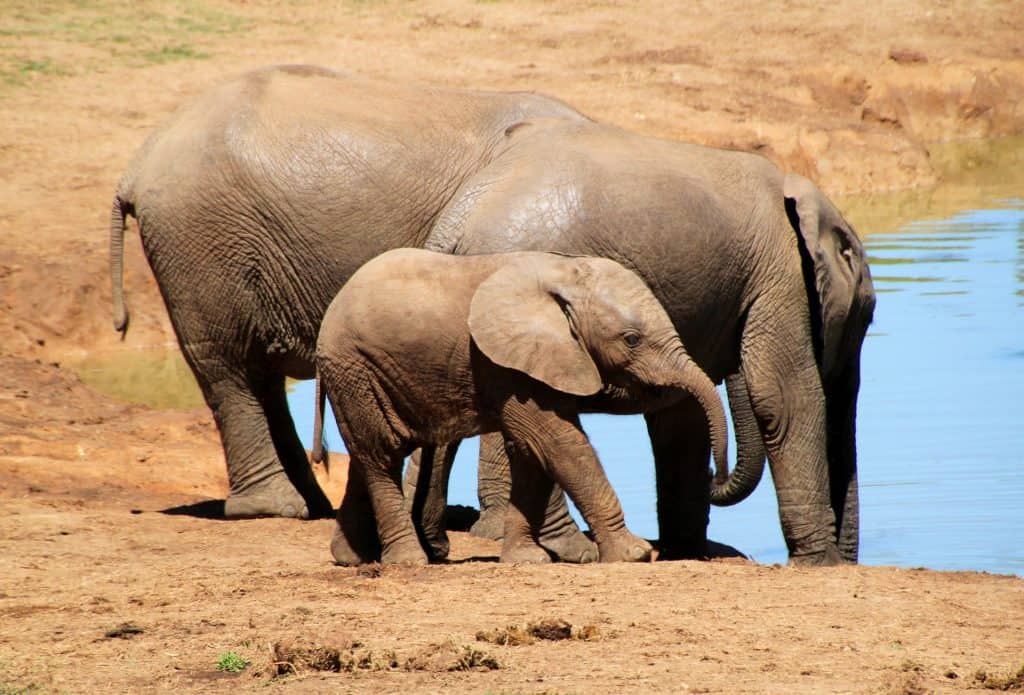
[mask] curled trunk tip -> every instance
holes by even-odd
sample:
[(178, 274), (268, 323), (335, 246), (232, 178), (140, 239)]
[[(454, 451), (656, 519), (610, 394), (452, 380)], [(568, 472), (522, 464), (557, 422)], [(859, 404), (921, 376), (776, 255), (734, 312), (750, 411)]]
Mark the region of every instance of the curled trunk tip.
[(736, 374), (726, 379), (727, 392), (734, 425), (737, 447), (737, 458), (736, 467), (724, 481), (712, 481), (710, 496), (711, 503), (717, 506), (731, 506), (747, 498), (759, 484), (764, 472), (766, 453), (759, 428), (750, 403), (746, 382), (741, 375)]
[(708, 425), (715, 470), (714, 481), (719, 482), (725, 481), (728, 477), (727, 440), (727, 427), (723, 404), (712, 381), (691, 359), (687, 358), (683, 371), (684, 387), (698, 402), (704, 410)]

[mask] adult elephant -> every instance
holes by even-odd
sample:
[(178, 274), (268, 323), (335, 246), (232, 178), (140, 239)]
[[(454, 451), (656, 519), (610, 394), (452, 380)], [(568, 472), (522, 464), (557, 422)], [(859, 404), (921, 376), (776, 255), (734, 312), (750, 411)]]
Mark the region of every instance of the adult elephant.
[(230, 485), (224, 513), (229, 517), (278, 516), (307, 518), (331, 515), (330, 505), (315, 481), (285, 402), (285, 378), (312, 379), (317, 335), (323, 313), (343, 283), (366, 261), (391, 248), (423, 246), (459, 186), (510, 148), (522, 135), (515, 127), (526, 120), (567, 119), (581, 122), (585, 118), (557, 100), (530, 94), (481, 93), (399, 86), (361, 79), (313, 66), (275, 66), (251, 72), (210, 90), (180, 109), (141, 146), (120, 182), (112, 205), (110, 239), (115, 329), (125, 332), (129, 318), (122, 296), (123, 231), (126, 214), (137, 217), (143, 248), (158, 284), (184, 357), (195, 375), (221, 435)]
[[(451, 253), (536, 249), (608, 257), (640, 273), (662, 303), (695, 361), (715, 381), (741, 373), (773, 471), (785, 538), (795, 562), (834, 562), (856, 554), (856, 480), (854, 428), (860, 345), (875, 301), (861, 245), (847, 223), (811, 182), (782, 172), (760, 156), (649, 138), (593, 122), (560, 102), (541, 96), (398, 87), (307, 67), (280, 67), (253, 72), (201, 96), (149, 139), (123, 178), (114, 202), (111, 237), (116, 327), (127, 324), (120, 302), (120, 264), (124, 214), (137, 215), (144, 245), (187, 360), (196, 374), (223, 437), (231, 490), (225, 509), (230, 516), (326, 514), (284, 405), (283, 376), (311, 377), (316, 333), (322, 313), (338, 288), (363, 262), (389, 248), (414, 245)], [(709, 436), (698, 404), (688, 401), (648, 416), (657, 473), (661, 542), (677, 555), (701, 556), (705, 551), (709, 494)], [(834, 360), (835, 379), (822, 385), (828, 359)], [(829, 358), (829, 343), (849, 345)]]
[[(744, 497), (756, 486), (765, 451), (773, 471), (784, 535), (793, 562), (822, 563), (857, 559), (858, 527), (855, 427), (861, 346), (874, 309), (875, 296), (863, 249), (854, 231), (816, 186), (799, 175), (784, 175), (764, 158), (749, 154), (652, 139), (594, 123), (563, 123), (537, 132), (461, 187), (449, 209), (439, 217), (426, 248), (454, 253), (490, 253), (520, 248), (607, 256), (637, 270), (661, 300), (697, 363), (717, 382), (730, 375), (730, 401), (740, 438), (740, 464), (734, 479), (712, 489), (717, 502), (727, 504)], [(655, 457), (661, 541), (670, 556), (705, 555), (709, 491), (707, 430), (692, 402), (646, 416)], [(484, 463), (500, 458), (500, 449), (483, 443)], [(548, 513), (569, 515), (563, 506)]]

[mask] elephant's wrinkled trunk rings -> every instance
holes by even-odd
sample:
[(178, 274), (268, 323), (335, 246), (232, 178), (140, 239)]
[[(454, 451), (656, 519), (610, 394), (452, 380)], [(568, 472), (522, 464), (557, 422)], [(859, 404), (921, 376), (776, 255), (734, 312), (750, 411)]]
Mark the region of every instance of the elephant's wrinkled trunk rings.
[(707, 418), (715, 467), (715, 474), (713, 484), (719, 484), (728, 479), (727, 440), (727, 428), (724, 408), (714, 384), (701, 368), (689, 358), (684, 356), (680, 376), (679, 386), (693, 396), (703, 409)]
[(326, 397), (326, 393), (322, 388), (319, 371), (317, 371), (315, 382), (315, 405), (314, 422), (313, 445), (311, 458), (313, 463), (323, 463), (325, 468), (329, 469), (329, 460), (323, 440), (323, 417)]
[(726, 384), (738, 446), (736, 467), (724, 482), (716, 481), (712, 483), (710, 501), (717, 506), (731, 506), (747, 498), (757, 486), (761, 479), (765, 468), (766, 452), (754, 414), (749, 402), (749, 398), (745, 380), (740, 375), (734, 375), (726, 379)]

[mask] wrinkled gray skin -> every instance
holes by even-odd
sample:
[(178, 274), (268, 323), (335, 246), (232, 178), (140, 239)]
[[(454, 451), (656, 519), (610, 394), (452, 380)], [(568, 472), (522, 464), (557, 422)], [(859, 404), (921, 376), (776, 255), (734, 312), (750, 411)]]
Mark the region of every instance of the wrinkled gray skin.
[[(227, 515), (327, 515), (328, 503), (316, 487), (285, 406), (283, 377), (310, 378), (319, 320), (340, 286), (366, 261), (391, 247), (418, 246), (454, 253), (533, 249), (608, 257), (637, 272), (661, 301), (694, 360), (713, 381), (741, 373), (776, 483), (783, 529), (794, 562), (830, 562), (857, 557), (855, 414), (860, 347), (875, 300), (860, 241), (828, 200), (809, 181), (783, 173), (759, 156), (642, 137), (588, 119), (556, 100), (533, 94), (495, 94), (398, 86), (343, 76), (317, 68), (287, 67), (258, 70), (210, 91), (180, 111), (144, 144), (120, 183), (112, 211), (111, 252), (116, 327), (123, 330), (128, 318), (120, 297), (124, 215), (136, 214), (144, 247), (186, 358), (194, 371), (222, 434), (230, 484)], [(701, 408), (690, 398), (647, 417), (655, 456), (661, 543), (667, 556), (701, 557), (706, 553), (709, 437)], [(443, 480), (443, 466), (432, 466), (433, 480)]]
[(502, 562), (549, 562), (549, 556), (539, 543), (555, 480), (569, 494), (594, 533), (598, 552), (581, 536), (578, 561), (649, 561), (652, 546), (626, 529), (622, 509), (578, 420), (581, 403), (592, 409), (631, 412), (668, 407), (686, 397), (695, 398), (704, 410), (721, 479), (726, 476), (726, 425), (724, 411), (712, 382), (689, 358), (666, 312), (637, 275), (606, 259), (520, 253), (459, 257), (416, 249), (399, 249), (382, 254), (359, 269), (340, 291), (324, 315), (317, 346), (318, 395), (314, 459), (322, 460), (322, 393), (328, 396), (350, 455), (348, 482), (331, 546), (335, 561), (346, 566), (374, 561), (421, 564), (428, 561), (400, 487), (404, 458), (417, 448), (440, 445), (485, 432), (497, 432), (511, 460), (511, 497), (505, 517)]

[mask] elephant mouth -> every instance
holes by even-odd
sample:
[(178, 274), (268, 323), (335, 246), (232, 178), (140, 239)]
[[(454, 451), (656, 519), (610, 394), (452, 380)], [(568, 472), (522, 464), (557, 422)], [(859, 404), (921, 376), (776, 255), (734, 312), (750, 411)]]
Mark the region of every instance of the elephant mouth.
[(681, 393), (677, 387), (647, 384), (627, 386), (606, 383), (599, 393), (583, 399), (581, 409), (585, 412), (605, 412), (611, 414), (639, 414), (656, 411), (672, 405), (679, 400)]

